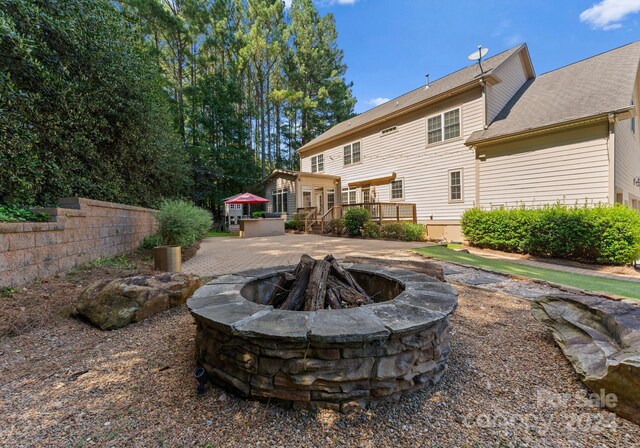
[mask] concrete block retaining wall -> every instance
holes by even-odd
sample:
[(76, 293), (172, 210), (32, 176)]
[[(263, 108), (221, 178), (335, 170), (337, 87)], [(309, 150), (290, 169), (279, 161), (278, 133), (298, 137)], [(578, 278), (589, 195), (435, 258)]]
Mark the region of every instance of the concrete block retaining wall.
[(154, 233), (157, 225), (154, 214), (155, 210), (139, 207), (81, 198), (64, 198), (59, 201), (59, 208), (34, 209), (34, 212), (44, 211), (51, 217), (49, 222), (7, 223), (0, 223), (0, 287), (23, 285), (36, 278), (45, 278), (102, 257), (109, 257), (133, 250), (139, 245), (143, 238)]

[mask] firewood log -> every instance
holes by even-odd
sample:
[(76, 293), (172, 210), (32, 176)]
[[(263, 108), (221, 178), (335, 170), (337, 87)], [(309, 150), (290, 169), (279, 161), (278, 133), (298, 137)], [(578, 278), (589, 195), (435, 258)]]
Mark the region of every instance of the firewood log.
[(274, 289), (269, 299), (266, 303), (268, 305), (272, 305), (274, 308), (278, 308), (282, 302), (286, 299), (290, 289), (296, 279), (293, 274), (287, 272), (287, 273), (282, 274), (275, 285)]
[(343, 307), (338, 297), (338, 294), (334, 288), (327, 288), (325, 302), (325, 307), (332, 309), (342, 309)]
[(324, 308), (327, 282), (327, 278), (330, 272), (331, 264), (323, 260), (316, 261), (312, 272), (310, 278), (305, 297), (304, 310), (307, 311), (313, 311)]
[(285, 310), (297, 311), (301, 310), (304, 304), (304, 300), (305, 295), (313, 268), (313, 265), (310, 265), (301, 263), (302, 266), (293, 285), (290, 290), (285, 301), (280, 307), (280, 309)]
[(350, 287), (364, 296), (368, 299), (368, 295), (355, 280), (349, 272), (341, 266), (339, 264), (335, 258), (331, 261), (331, 266), (333, 274), (345, 283)]

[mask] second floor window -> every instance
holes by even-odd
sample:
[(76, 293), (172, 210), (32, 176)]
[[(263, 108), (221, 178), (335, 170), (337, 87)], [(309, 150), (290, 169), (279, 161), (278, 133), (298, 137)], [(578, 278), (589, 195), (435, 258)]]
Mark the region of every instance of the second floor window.
[(311, 172), (314, 173), (324, 171), (324, 163), (323, 154), (321, 154), (311, 158)]
[(355, 142), (351, 144), (344, 146), (344, 165), (349, 165), (355, 163), (360, 162), (361, 157), (360, 156), (360, 142)]
[(460, 107), (428, 118), (427, 121), (427, 140), (428, 144), (432, 144), (460, 137), (461, 134), (460, 129)]

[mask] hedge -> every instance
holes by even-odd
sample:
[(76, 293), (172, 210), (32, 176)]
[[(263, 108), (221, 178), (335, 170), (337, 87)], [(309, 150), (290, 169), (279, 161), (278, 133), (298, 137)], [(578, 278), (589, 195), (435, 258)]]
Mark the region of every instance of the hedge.
[(634, 263), (640, 256), (640, 213), (624, 205), (587, 207), (568, 206), (557, 204), (538, 209), (503, 209), (484, 211), (476, 208), (467, 210), (462, 217), (462, 230), (465, 237), (472, 246), (545, 257), (561, 258), (583, 262), (618, 265)]

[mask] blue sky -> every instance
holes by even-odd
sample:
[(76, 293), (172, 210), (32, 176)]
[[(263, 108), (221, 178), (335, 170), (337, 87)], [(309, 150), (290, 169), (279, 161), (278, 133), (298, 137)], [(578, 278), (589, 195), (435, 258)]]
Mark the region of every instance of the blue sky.
[(331, 12), (335, 15), (339, 37), (339, 45), (344, 50), (348, 71), (347, 78), (354, 82), (353, 92), (357, 99), (356, 112), (360, 113), (372, 107), (384, 99), (393, 98), (421, 85), (427, 71), (432, 81), (469, 64), (467, 57), (479, 43), (490, 49), (488, 57), (523, 42), (528, 44), (536, 73), (540, 74), (633, 41), (640, 40), (640, 0), (539, 0), (533, 1), (511, 0), (460, 1), (406, 0), (315, 0), (321, 14)]

